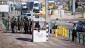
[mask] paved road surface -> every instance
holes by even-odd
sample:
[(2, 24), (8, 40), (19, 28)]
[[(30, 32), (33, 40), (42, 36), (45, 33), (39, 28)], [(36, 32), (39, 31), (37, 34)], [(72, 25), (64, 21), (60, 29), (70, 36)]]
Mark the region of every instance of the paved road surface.
[(28, 34), (23, 34), (18, 32), (13, 34), (13, 33), (5, 31), (2, 27), (0, 23), (0, 48), (85, 48), (83, 46), (78, 43), (74, 43), (67, 39), (63, 39), (59, 36), (58, 38), (53, 37), (53, 35), (49, 36), (49, 40), (47, 42), (39, 43), (35, 42), (31, 42), (32, 38), (32, 35)]

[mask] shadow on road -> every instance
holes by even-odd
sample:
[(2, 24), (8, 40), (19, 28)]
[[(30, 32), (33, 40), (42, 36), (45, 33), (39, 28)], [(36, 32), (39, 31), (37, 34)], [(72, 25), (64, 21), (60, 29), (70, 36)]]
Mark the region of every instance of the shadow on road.
[[(15, 32), (12, 34), (28, 34), (32, 35), (32, 33), (28, 32), (27, 33), (18, 31), (19, 32)], [(5, 33), (12, 33), (12, 31), (4, 31), (6, 32), (2, 32)], [(0, 31), (2, 31), (1, 29)]]
[[(12, 34), (25, 34), (22, 32), (15, 32)], [(5, 31), (7, 32), (2, 32), (5, 33), (13, 33), (10, 31)]]
[(15, 39), (25, 41), (32, 42), (32, 39), (26, 38), (17, 38)]

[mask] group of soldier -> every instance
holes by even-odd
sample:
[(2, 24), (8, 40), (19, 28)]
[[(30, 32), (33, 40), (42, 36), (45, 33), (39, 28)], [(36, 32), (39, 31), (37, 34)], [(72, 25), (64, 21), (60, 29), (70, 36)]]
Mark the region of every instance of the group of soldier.
[[(31, 34), (32, 33), (31, 28), (32, 30), (31, 26), (32, 28), (32, 23), (31, 19), (26, 18), (28, 17), (21, 18), (19, 15), (17, 18), (13, 16), (10, 21), (11, 25), (12, 34), (13, 33), (17, 32), (17, 30), (26, 34), (29, 33)], [(24, 32), (23, 30), (24, 28)]]

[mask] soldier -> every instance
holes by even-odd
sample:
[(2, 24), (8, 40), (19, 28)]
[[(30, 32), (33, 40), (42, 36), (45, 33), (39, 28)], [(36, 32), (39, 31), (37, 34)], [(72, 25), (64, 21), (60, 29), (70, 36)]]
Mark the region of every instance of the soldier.
[(20, 26), (20, 31), (23, 32), (24, 22), (24, 21), (21, 17)]
[(29, 29), (30, 35), (32, 32), (32, 22), (30, 18), (29, 20)]
[(40, 26), (39, 22), (36, 22), (35, 27), (36, 28), (38, 28), (38, 32), (40, 32)]
[(14, 33), (14, 29), (15, 23), (15, 17), (13, 15), (13, 18), (11, 20), (11, 25), (12, 33)]
[(18, 27), (19, 32), (20, 30), (20, 24), (21, 20), (19, 15), (18, 17), (18, 21), (17, 19)]
[(28, 27), (29, 25), (28, 20), (25, 16), (24, 18), (24, 29), (25, 33), (24, 31), (25, 34), (28, 33)]
[(72, 40), (73, 42), (76, 41), (77, 35), (77, 31), (75, 26), (74, 28), (75, 24), (76, 26), (75, 22), (73, 28), (74, 26), (73, 30), (72, 31)]

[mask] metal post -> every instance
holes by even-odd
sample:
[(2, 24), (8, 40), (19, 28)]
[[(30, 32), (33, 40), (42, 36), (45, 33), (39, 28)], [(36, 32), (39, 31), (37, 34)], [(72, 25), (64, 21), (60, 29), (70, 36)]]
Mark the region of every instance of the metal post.
[(72, 15), (75, 15), (75, 4), (76, 0), (72, 0)]
[(84, 38), (85, 36), (83, 34), (83, 46), (85, 41), (84, 40)]
[(70, 38), (70, 28), (69, 30), (69, 40)]
[(48, 22), (48, 0), (45, 0), (45, 11), (46, 15), (45, 13), (46, 17), (46, 22)]
[(50, 35), (50, 19), (48, 19), (48, 35)]
[(79, 34), (79, 44), (80, 42), (80, 32)]
[(61, 13), (63, 12), (60, 11), (61, 23), (61, 27), (63, 23), (62, 22), (62, 17)]
[(46, 22), (49, 26), (48, 25), (49, 29), (48, 27), (48, 33), (50, 36), (50, 21), (48, 17), (48, 0), (45, 0), (45, 11), (46, 15), (45, 13), (46, 17)]

